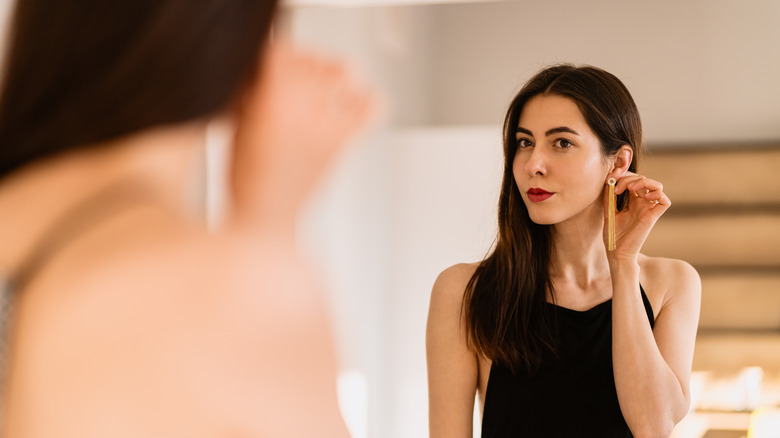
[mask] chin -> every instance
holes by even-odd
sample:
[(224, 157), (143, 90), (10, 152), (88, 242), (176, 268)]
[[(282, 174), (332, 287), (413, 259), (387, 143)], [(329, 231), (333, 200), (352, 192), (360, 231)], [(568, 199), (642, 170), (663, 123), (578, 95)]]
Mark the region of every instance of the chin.
[(532, 214), (529, 209), (529, 216), (530, 220), (536, 224), (541, 225), (553, 225), (561, 221), (557, 218), (548, 215), (540, 214)]
[(538, 225), (554, 225), (559, 222), (558, 221), (543, 219), (538, 220), (532, 217), (531, 216), (531, 221)]
[(555, 225), (567, 219), (566, 214), (572, 213), (567, 209), (562, 209), (560, 205), (558, 205), (547, 203), (533, 203), (523, 198), (527, 213), (531, 221), (538, 225)]

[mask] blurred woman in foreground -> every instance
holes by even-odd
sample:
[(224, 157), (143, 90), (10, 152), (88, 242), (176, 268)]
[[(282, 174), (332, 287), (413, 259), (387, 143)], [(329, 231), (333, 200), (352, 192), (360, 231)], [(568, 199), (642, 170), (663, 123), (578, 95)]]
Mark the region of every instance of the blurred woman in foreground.
[[(137, 0), (116, 2), (20, 0), (16, 6), (4, 70), (0, 114), (0, 282), (4, 300), (2, 436), (114, 437), (133, 436), (347, 436), (336, 406), (334, 356), (324, 302), (315, 280), (293, 247), (294, 219), (302, 202), (330, 160), (370, 116), (374, 99), (341, 65), (300, 52), (286, 44), (267, 41), (276, 6), (274, 1), (174, 0)], [(232, 205), (225, 226), (217, 232), (207, 232), (200, 194), (206, 125), (216, 118), (235, 121), (231, 176)]]

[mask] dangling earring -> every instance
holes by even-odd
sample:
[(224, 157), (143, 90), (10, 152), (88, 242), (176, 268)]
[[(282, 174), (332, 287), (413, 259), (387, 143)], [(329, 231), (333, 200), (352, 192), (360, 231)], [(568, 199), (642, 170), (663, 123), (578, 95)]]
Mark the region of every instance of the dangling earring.
[(609, 192), (608, 195), (608, 241), (607, 248), (610, 252), (616, 249), (615, 222), (616, 199), (615, 192), (616, 179), (612, 177), (608, 179)]

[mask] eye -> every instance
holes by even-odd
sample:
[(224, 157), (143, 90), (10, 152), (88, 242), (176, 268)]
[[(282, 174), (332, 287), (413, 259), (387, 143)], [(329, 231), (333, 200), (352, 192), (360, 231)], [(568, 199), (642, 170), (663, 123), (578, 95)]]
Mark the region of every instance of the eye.
[(532, 147), (533, 143), (527, 138), (521, 138), (517, 139), (517, 144), (518, 148), (523, 148)]
[(564, 138), (560, 138), (555, 140), (554, 144), (556, 148), (563, 149), (567, 149), (573, 146), (573, 143), (568, 140)]

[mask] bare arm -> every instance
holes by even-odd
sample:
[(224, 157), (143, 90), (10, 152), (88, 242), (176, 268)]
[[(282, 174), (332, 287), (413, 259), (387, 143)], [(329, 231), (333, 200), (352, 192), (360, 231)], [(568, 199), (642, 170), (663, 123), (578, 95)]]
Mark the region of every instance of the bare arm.
[(431, 438), (464, 438), (472, 436), (473, 426), (472, 422), (475, 396), (478, 383), (478, 362), (475, 353), (468, 348), (466, 342), (466, 335), (461, 314), (461, 304), (465, 286), (474, 270), (467, 265), (456, 265), (444, 271), (435, 282), (432, 293), (427, 326), (426, 341), (429, 401), (429, 429)]
[(700, 284), (698, 276), (691, 266), (681, 261), (666, 260), (662, 275), (671, 280), (653, 330), (649, 326), (639, 290), (639, 264), (615, 262), (610, 265), (613, 273), (613, 366), (618, 399), (626, 422), (636, 437), (669, 436), (675, 426), (687, 413), (690, 403), (689, 381), (697, 326), (700, 298)]
[[(635, 437), (668, 437), (676, 424), (684, 417), (690, 405), (689, 382), (699, 313), (701, 289), (699, 276), (689, 264), (677, 260), (640, 258), (639, 250), (657, 220), (671, 204), (659, 182), (628, 172), (617, 182), (616, 193), (628, 191), (632, 194), (628, 206), (616, 216), (617, 248), (608, 255), (613, 287), (613, 339), (612, 343), (614, 375), (618, 399), (625, 419)], [(652, 280), (653, 293), (663, 292), (663, 301), (652, 330), (648, 323), (639, 288), (640, 266), (645, 270), (643, 277)]]

